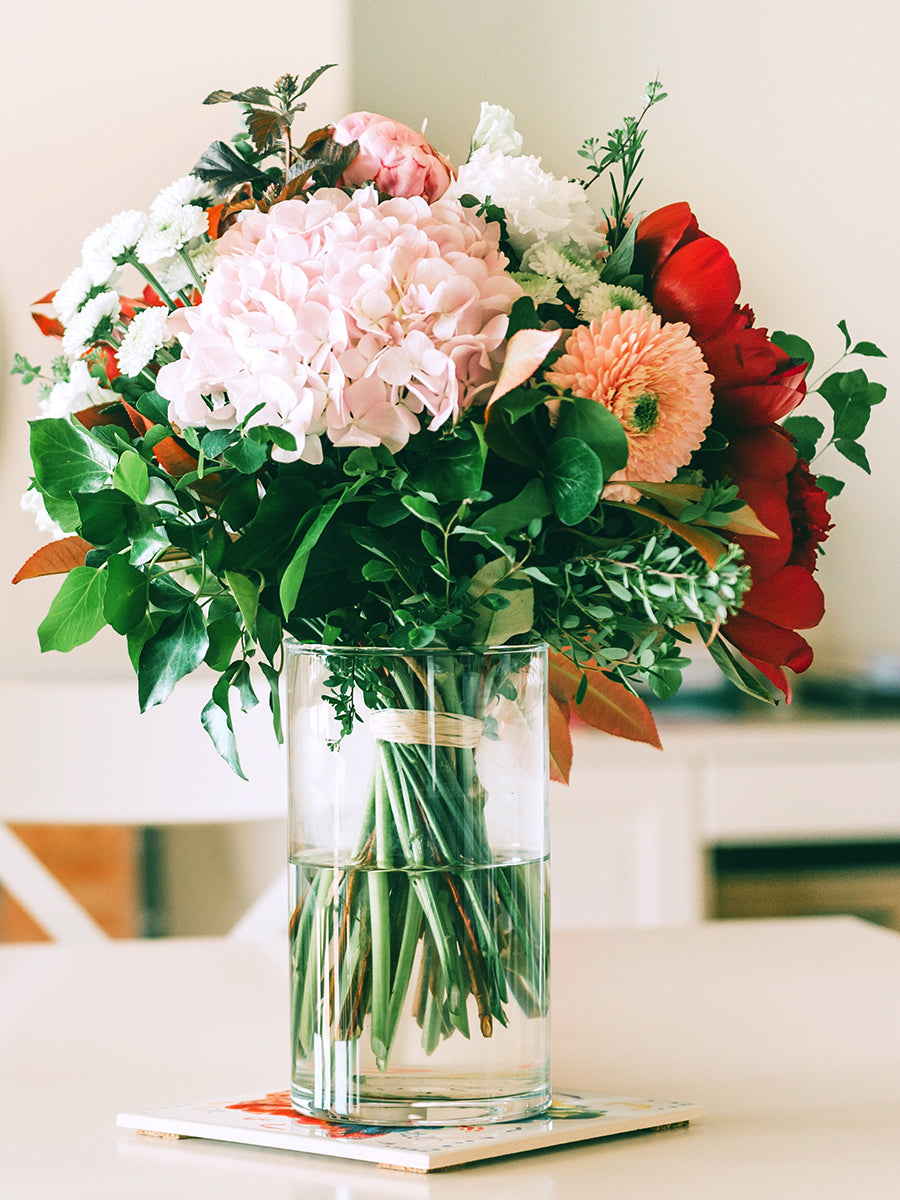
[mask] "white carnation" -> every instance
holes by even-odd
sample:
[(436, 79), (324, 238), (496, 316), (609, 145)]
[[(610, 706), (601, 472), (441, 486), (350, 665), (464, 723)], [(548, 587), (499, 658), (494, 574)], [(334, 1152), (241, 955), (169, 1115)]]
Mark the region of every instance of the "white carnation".
[(112, 332), (112, 323), (118, 316), (120, 309), (119, 295), (114, 291), (106, 291), (87, 301), (82, 308), (78, 311), (65, 331), (62, 341), (64, 351), (72, 358), (79, 358), (92, 343)]
[(49, 514), (42, 494), (37, 489), (30, 489), (22, 495), (20, 502), (21, 510), (33, 514), (39, 532), (50, 535), (51, 540), (58, 540), (68, 535)]
[(91, 375), (86, 363), (79, 359), (70, 364), (68, 380), (58, 382), (43, 400), (39, 401), (39, 410), (42, 417), (49, 418), (65, 417), (73, 413), (92, 406), (98, 406), (116, 401), (118, 397), (115, 393), (101, 387), (98, 381)]
[(174, 340), (167, 335), (166, 326), (169, 314), (166, 306), (150, 306), (136, 313), (129, 325), (117, 352), (117, 358), (120, 369), (125, 376), (135, 377), (149, 363), (159, 348), (168, 340)]
[(561, 246), (573, 240), (592, 256), (602, 247), (603, 239), (597, 228), (597, 221), (588, 203), (583, 189), (577, 182), (557, 178), (542, 169), (538, 158), (531, 156), (510, 157), (484, 147), (474, 152), (467, 163), (460, 167), (457, 182), (452, 186), (455, 197), (471, 194), (482, 200), (488, 199), (505, 210), (510, 242), (520, 254), (539, 241)]
[(472, 149), (487, 148), (490, 152), (513, 156), (521, 154), (523, 143), (521, 135), (515, 130), (513, 114), (509, 110), (498, 105), (482, 102), (481, 107), (480, 119), (472, 138)]
[(88, 235), (82, 247), (82, 263), (89, 270), (94, 286), (105, 286), (112, 278), (117, 269), (134, 250), (147, 224), (147, 214), (133, 210), (128, 210), (119, 213), (106, 224)]
[(207, 201), (212, 199), (212, 192), (209, 184), (205, 183), (194, 175), (187, 175), (175, 181), (160, 192), (151, 205), (150, 213), (152, 217), (162, 213), (172, 212), (188, 204), (194, 204), (199, 201)]
[(191, 204), (187, 204), (179, 207), (162, 210), (151, 214), (148, 224), (137, 245), (136, 252), (138, 260), (146, 265), (152, 265), (175, 254), (189, 242), (205, 233), (207, 228), (207, 217), (204, 210)]

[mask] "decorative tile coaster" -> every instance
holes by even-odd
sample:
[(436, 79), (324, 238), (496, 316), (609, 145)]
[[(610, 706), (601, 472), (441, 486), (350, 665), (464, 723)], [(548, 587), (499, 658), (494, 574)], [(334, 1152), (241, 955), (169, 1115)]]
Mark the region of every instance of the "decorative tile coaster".
[(349, 1159), (407, 1171), (425, 1172), (517, 1153), (581, 1142), (618, 1134), (684, 1125), (703, 1116), (705, 1110), (694, 1104), (572, 1092), (556, 1092), (550, 1110), (536, 1117), (505, 1123), (476, 1126), (404, 1128), (332, 1123), (301, 1115), (291, 1108), (287, 1089), (256, 1098), (241, 1097), (200, 1104), (179, 1104), (136, 1113), (119, 1113), (116, 1125), (150, 1135), (207, 1139)]

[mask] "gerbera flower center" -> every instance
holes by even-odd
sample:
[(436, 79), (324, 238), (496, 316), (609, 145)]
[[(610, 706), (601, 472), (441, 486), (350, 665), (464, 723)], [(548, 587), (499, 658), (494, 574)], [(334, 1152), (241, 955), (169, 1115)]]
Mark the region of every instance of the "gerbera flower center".
[(641, 434), (651, 433), (657, 427), (660, 417), (660, 409), (659, 398), (651, 393), (641, 393), (634, 402), (628, 421), (633, 432)]

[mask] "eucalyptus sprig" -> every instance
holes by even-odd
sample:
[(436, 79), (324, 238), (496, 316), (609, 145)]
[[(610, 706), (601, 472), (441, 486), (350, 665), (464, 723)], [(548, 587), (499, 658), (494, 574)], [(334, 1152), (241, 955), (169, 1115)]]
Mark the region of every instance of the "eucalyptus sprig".
[[(626, 234), (625, 220), (642, 180), (632, 181), (643, 154), (643, 143), (646, 131), (642, 126), (644, 119), (651, 108), (666, 98), (667, 94), (658, 79), (648, 83), (644, 97), (644, 106), (637, 118), (625, 117), (621, 125), (609, 132), (605, 143), (599, 138), (588, 138), (577, 153), (587, 161), (588, 177), (581, 182), (586, 190), (609, 170), (612, 202), (609, 212), (603, 210), (608, 226), (607, 240), (611, 249), (615, 250)], [(611, 168), (621, 166), (621, 180), (618, 184)]]

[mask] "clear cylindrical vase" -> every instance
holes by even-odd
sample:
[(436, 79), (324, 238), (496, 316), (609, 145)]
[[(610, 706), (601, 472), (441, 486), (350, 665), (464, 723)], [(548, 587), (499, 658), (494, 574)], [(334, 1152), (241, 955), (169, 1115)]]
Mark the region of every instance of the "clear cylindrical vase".
[(293, 645), (288, 646), (288, 736), (290, 793), (292, 1102), (300, 1111), (329, 1119), (386, 1125), (467, 1124), (516, 1119), (546, 1109), (550, 1099), (549, 1055), (548, 784), (546, 646), (513, 646), (466, 651), (366, 649)]

